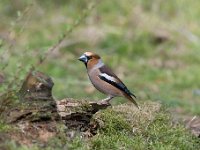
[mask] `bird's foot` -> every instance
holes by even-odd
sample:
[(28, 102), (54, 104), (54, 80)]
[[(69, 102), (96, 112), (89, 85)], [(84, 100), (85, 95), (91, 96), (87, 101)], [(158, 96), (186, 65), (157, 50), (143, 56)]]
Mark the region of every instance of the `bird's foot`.
[(100, 105), (105, 105), (110, 106), (111, 105), (110, 102), (111, 99), (115, 97), (112, 96), (108, 96), (108, 97), (104, 99), (97, 103)]
[(109, 100), (102, 100), (97, 103), (100, 105), (111, 105)]

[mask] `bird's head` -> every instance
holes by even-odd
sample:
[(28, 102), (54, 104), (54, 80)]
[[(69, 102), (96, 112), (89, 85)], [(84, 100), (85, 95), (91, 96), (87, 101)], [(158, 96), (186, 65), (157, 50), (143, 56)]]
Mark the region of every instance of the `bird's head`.
[(79, 59), (81, 61), (87, 66), (85, 67), (92, 67), (100, 62), (101, 62), (101, 57), (97, 54), (90, 52), (86, 52), (80, 56)]

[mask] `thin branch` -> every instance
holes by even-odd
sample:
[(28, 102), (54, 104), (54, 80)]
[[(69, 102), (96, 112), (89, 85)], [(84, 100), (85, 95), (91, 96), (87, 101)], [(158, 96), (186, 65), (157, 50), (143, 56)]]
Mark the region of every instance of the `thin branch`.
[[(10, 37), (10, 35), (14, 29), (17, 24), (23, 19), (25, 18), (26, 20), (24, 24), (22, 24), (22, 25), (19, 30), (20, 31), (16, 32), (16, 34), (15, 38), (12, 39), (12, 41), (16, 41), (17, 39), (24, 30), (25, 25), (27, 24), (30, 18), (30, 16), (33, 14), (30, 14), (30, 11), (33, 6), (33, 5), (31, 2), (30, 4), (26, 6), (24, 10), (16, 12), (18, 13), (16, 14), (18, 14), (16, 19), (13, 22), (10, 28), (8, 29), (9, 35)], [(6, 58), (5, 55), (7, 54), (11, 54), (11, 52), (14, 46), (13, 42), (12, 42), (8, 44), (7, 49), (6, 47), (4, 52), (0, 57), (0, 59), (2, 63), (3, 64), (5, 58)], [(6, 69), (6, 68), (9, 64), (8, 62), (6, 63), (4, 63), (5, 64), (0, 67), (3, 69), (1, 69), (2, 71)], [(4, 42), (5, 40), (2, 41), (4, 45)]]
[(98, 1), (99, 0), (95, 0), (97, 1), (94, 1), (90, 3), (89, 4), (85, 10), (83, 10), (83, 12), (79, 17), (77, 20), (75, 20), (69, 28), (67, 28), (66, 32), (63, 34), (53, 46), (49, 48), (44, 56), (45, 57), (40, 58), (36, 64), (36, 65), (33, 65), (31, 69), (32, 71), (34, 68), (34, 66), (37, 66), (43, 64), (41, 63), (45, 63), (44, 62), (50, 54), (58, 48), (59, 48), (62, 43), (69, 34), (78, 26), (84, 21), (91, 11), (96, 5)]

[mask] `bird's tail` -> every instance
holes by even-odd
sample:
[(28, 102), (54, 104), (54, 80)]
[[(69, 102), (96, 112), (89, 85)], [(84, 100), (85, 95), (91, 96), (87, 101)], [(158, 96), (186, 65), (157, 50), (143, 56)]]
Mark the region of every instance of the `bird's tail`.
[[(135, 100), (133, 99), (134, 98), (129, 95), (125, 95), (125, 97), (133, 103), (134, 103), (134, 104), (139, 110), (139, 107)], [(136, 99), (136, 96), (132, 94), (130, 95), (134, 96)]]
[(129, 93), (135, 98), (137, 98), (136, 95), (131, 92)]

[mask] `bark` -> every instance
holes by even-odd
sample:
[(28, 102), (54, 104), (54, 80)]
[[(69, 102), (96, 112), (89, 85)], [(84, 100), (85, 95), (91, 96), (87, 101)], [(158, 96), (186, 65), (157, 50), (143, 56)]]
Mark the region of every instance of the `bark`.
[(19, 96), (19, 100), (17, 104), (6, 114), (6, 121), (10, 123), (13, 123), (23, 121), (35, 122), (38, 121), (59, 120), (60, 118), (59, 113), (58, 115), (57, 110), (56, 103), (52, 96), (52, 89), (54, 84), (51, 78), (43, 73), (41, 72), (35, 71), (31, 71), (27, 76), (23, 83), (18, 95)]
[(30, 122), (56, 121), (62, 120), (68, 128), (78, 129), (81, 130), (89, 125), (92, 117), (97, 111), (107, 108), (111, 104), (101, 104), (94, 102), (76, 100), (71, 98), (55, 101), (52, 96), (52, 89), (54, 84), (51, 78), (43, 73), (36, 71), (31, 71), (27, 76), (19, 92), (19, 103), (14, 108), (10, 110), (8, 114), (6, 114), (6, 118), (7, 122), (12, 123), (25, 122), (23, 121)]

